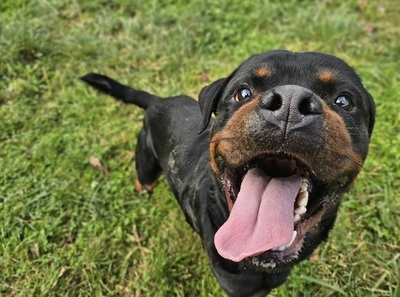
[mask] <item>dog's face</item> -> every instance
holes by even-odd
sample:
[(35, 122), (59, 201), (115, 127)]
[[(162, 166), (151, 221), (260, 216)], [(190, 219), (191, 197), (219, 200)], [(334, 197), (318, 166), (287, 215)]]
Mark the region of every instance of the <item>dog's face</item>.
[(215, 234), (215, 245), (220, 255), (235, 262), (244, 260), (247, 264), (269, 272), (285, 271), (301, 260), (307, 257), (327, 235), (334, 222), (342, 193), (348, 190), (358, 174), (367, 155), (369, 140), (373, 129), (375, 110), (373, 100), (352, 68), (336, 57), (317, 53), (293, 53), (285, 51), (273, 51), (251, 57), (225, 79), (221, 79), (203, 89), (199, 97), (199, 102), (204, 118), (203, 129), (207, 127), (213, 112), (216, 117), (212, 120), (210, 148), (211, 166), (217, 177), (223, 190), (230, 213), (229, 217)]

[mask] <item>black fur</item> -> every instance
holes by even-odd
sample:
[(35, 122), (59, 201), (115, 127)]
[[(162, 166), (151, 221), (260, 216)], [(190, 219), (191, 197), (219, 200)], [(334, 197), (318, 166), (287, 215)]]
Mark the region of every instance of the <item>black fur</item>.
[[(355, 155), (348, 158), (360, 158), (360, 164), (366, 159), (369, 140), (374, 125), (375, 109), (372, 98), (362, 85), (358, 76), (345, 62), (332, 56), (316, 53), (293, 53), (285, 51), (273, 51), (251, 57), (228, 77), (216, 81), (202, 90), (198, 102), (186, 96), (180, 96), (164, 99), (123, 85), (103, 75), (91, 73), (81, 77), (84, 81), (98, 90), (126, 103), (131, 103), (146, 109), (143, 127), (139, 135), (136, 150), (136, 167), (139, 185), (149, 186), (155, 182), (161, 171), (165, 173), (169, 185), (184, 213), (188, 222), (201, 238), (213, 271), (221, 286), (229, 296), (258, 296), (265, 295), (285, 281), (293, 265), (308, 257), (321, 241), (326, 239), (336, 217), (341, 194), (349, 189), (362, 166), (352, 159), (348, 162), (350, 170), (334, 164), (324, 155), (336, 156), (335, 148), (330, 149), (326, 144), (331, 136), (329, 126), (336, 122), (328, 122), (328, 112), (339, 116), (344, 124), (337, 124), (338, 135), (349, 135), (352, 144), (345, 149)], [(318, 224), (308, 230), (302, 247), (297, 255), (278, 256), (268, 253), (238, 263), (222, 258), (214, 246), (214, 235), (229, 216), (228, 198), (222, 181), (224, 168), (231, 168), (229, 157), (232, 152), (222, 152), (218, 155), (210, 155), (211, 142), (224, 141), (215, 136), (222, 132), (227, 133), (239, 144), (228, 143), (237, 151), (243, 150), (243, 154), (250, 154), (242, 142), (254, 143), (254, 156), (268, 154), (269, 157), (302, 159), (315, 172), (309, 176), (313, 183), (313, 198), (317, 214), (318, 202), (325, 207)], [(250, 115), (240, 115), (239, 120), (245, 116), (254, 119), (250, 132), (241, 125), (230, 132), (229, 120), (243, 107), (255, 104)], [(255, 95), (238, 103), (232, 99), (242, 86), (250, 88)], [(355, 107), (347, 111), (335, 105), (334, 100), (344, 93)], [(324, 82), (318, 79), (318, 73), (325, 70), (333, 73), (333, 80)], [(254, 259), (279, 262), (275, 267), (264, 267), (253, 263)], [(264, 77), (255, 76), (254, 71), (263, 66), (270, 72)], [(281, 107), (272, 107), (271, 100), (275, 100), (276, 92), (281, 96)], [(290, 105), (295, 103), (303, 106), (295, 110)], [(306, 100), (297, 97), (309, 94)], [(215, 120), (211, 116), (212, 112), (216, 114)], [(281, 119), (287, 117), (288, 123)], [(286, 259), (281, 264), (280, 259)]]

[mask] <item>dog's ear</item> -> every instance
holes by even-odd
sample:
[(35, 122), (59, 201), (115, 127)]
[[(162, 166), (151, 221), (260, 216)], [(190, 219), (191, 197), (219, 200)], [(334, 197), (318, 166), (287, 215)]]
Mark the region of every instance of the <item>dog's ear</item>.
[(370, 95), (372, 94), (367, 93), (370, 104), (369, 119), (369, 125), (368, 130), (369, 134), (369, 138), (371, 138), (372, 132), (375, 124), (376, 110), (375, 104), (372, 96)]
[(207, 127), (210, 121), (212, 113), (216, 113), (216, 108), (224, 90), (228, 80), (227, 78), (222, 78), (205, 87), (200, 92), (198, 101), (202, 115), (203, 115), (203, 120), (198, 132), (199, 134), (203, 132)]

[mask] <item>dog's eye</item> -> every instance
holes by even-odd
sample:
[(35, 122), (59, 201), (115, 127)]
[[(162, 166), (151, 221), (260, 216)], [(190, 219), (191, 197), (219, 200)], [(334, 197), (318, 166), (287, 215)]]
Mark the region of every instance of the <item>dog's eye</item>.
[(252, 95), (250, 90), (247, 88), (243, 88), (239, 89), (239, 90), (234, 97), (234, 100), (237, 101), (241, 101), (248, 98)]
[(352, 109), (353, 105), (350, 99), (345, 95), (340, 95), (342, 96), (337, 97), (334, 102), (335, 104), (343, 109), (348, 111)]

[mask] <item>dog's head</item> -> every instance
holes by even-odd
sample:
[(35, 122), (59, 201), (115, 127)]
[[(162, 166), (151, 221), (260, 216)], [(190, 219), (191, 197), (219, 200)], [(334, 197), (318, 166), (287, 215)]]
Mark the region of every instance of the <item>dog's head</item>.
[(248, 264), (270, 272), (284, 271), (308, 256), (327, 235), (334, 222), (342, 193), (349, 189), (361, 169), (367, 154), (370, 136), (374, 125), (375, 107), (371, 97), (352, 68), (336, 57), (319, 53), (293, 53), (286, 51), (273, 51), (253, 56), (242, 64), (227, 78), (221, 79), (204, 88), (199, 95), (199, 103), (203, 116), (202, 131), (211, 124), (210, 148), (211, 166), (218, 179), (223, 190), (230, 213), (229, 217), (216, 233), (215, 244), (220, 256), (236, 262), (244, 260)]

